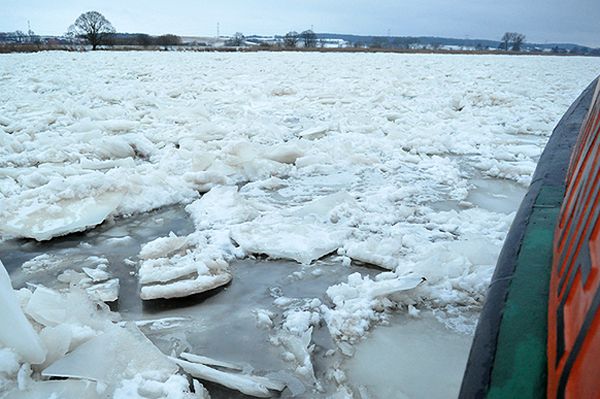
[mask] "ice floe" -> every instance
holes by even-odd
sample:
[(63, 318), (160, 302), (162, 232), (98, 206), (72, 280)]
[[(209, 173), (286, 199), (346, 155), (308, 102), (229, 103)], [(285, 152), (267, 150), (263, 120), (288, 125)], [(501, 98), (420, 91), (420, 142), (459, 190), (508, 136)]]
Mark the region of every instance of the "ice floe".
[(161, 237), (143, 246), (139, 256), (142, 260), (138, 273), (140, 285), (140, 297), (145, 300), (164, 298), (182, 297), (201, 293), (224, 285), (231, 281), (232, 277), (227, 263), (221, 256), (211, 257), (211, 252), (206, 246), (206, 242), (197, 243), (195, 236), (181, 237), (172, 234), (166, 237)]
[(0, 225), (0, 229), (3, 233), (19, 237), (33, 238), (39, 241), (48, 240), (54, 237), (85, 230), (101, 223), (119, 206), (123, 195), (119, 193), (108, 193), (99, 196), (79, 199), (66, 199), (51, 203), (33, 201), (26, 207), (20, 203), (21, 210), (8, 217)]

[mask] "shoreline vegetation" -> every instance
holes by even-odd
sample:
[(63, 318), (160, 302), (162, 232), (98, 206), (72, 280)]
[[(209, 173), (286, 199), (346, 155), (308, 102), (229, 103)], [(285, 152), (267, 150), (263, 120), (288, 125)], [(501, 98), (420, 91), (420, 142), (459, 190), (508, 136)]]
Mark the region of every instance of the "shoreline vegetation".
[[(172, 45), (168, 46), (156, 45), (151, 46), (133, 45), (104, 45), (99, 47), (94, 51), (173, 51), (202, 52), (244, 52), (248, 53), (261, 52), (307, 52), (330, 53), (387, 53), (410, 54), (449, 54), (472, 55), (513, 55), (530, 56), (534, 55), (543, 56), (575, 56), (594, 57), (598, 55), (590, 54), (561, 53), (538, 51), (531, 51), (527, 52), (519, 51), (493, 50), (474, 50), (428, 49), (380, 48), (361, 48), (351, 47), (335, 48), (319, 47), (315, 48), (295, 47), (267, 46), (262, 45), (250, 47), (241, 46), (237, 47), (212, 47), (192, 45)], [(9, 44), (0, 44), (0, 54), (17, 53), (32, 53), (46, 51), (87, 52), (92, 50), (91, 45), (55, 44)]]

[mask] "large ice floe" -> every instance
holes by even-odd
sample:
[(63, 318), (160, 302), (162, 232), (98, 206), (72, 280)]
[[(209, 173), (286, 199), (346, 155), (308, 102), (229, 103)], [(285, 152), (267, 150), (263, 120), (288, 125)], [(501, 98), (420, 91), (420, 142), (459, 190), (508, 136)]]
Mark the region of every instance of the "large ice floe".
[[(68, 53), (5, 54), (0, 61), (0, 258), (11, 273), (0, 267), (3, 323), (0, 327), (0, 398), (76, 397), (81, 398), (198, 398), (211, 397), (388, 398), (391, 386), (410, 397), (455, 395), (461, 377), (432, 366), (443, 353), (445, 363), (459, 371), (501, 246), (549, 134), (570, 103), (600, 71), (600, 61), (594, 58), (369, 54), (320, 54)], [(394, 375), (395, 353), (414, 357), (401, 360), (402, 377)], [(413, 378), (412, 364), (422, 364), (421, 378)], [(424, 383), (445, 389), (421, 389)]]

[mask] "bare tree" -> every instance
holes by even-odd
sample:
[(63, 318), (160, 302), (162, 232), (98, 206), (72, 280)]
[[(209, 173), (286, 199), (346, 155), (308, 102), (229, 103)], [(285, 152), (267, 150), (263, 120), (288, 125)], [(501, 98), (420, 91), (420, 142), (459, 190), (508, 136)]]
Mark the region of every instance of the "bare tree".
[(507, 32), (502, 36), (501, 41), (500, 48), (506, 51), (510, 49), (513, 51), (521, 51), (521, 47), (525, 40), (525, 35), (515, 32)]
[(512, 37), (512, 33), (508, 32), (507, 32), (502, 36), (501, 41), (500, 48), (506, 51), (508, 51), (510, 42), (511, 42)]
[(317, 37), (315, 33), (311, 30), (304, 30), (300, 35), (300, 37), (303, 42), (305, 48), (312, 48), (316, 47), (317, 43)]
[(512, 51), (516, 51), (517, 52), (521, 51), (521, 47), (525, 40), (525, 35), (518, 33), (514, 32), (516, 33), (513, 33), (512, 42)]
[(297, 47), (297, 44), (299, 40), (299, 36), (297, 32), (293, 31), (289, 31), (284, 37), (283, 40), (284, 46), (289, 48), (293, 48)]
[(111, 23), (100, 13), (96, 11), (89, 11), (80, 15), (69, 29), (75, 36), (83, 36), (89, 41), (92, 46), (92, 50), (96, 50), (97, 45), (101, 44), (108, 35), (116, 32)]

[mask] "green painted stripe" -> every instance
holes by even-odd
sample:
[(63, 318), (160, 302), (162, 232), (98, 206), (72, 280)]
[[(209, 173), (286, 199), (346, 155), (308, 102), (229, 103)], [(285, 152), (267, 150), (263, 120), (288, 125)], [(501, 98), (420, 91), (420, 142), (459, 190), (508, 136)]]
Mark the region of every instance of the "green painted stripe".
[(509, 289), (500, 327), (496, 354), (491, 378), (491, 382), (487, 397), (500, 399), (513, 398), (545, 398), (547, 378), (547, 314), (549, 283), (552, 264), (553, 236), (564, 194), (564, 187), (550, 186), (543, 186), (536, 198), (520, 249), (514, 274)]

